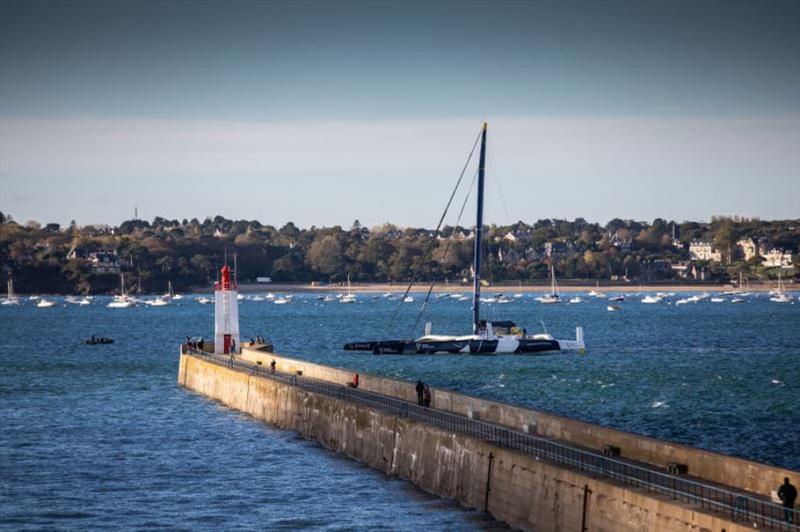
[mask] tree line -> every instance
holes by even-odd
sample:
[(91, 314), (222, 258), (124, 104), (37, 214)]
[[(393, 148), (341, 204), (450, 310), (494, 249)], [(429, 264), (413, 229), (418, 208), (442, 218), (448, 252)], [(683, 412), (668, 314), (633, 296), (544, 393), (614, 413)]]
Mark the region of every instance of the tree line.
[[(446, 227), (439, 233), (423, 228), (404, 228), (389, 224), (366, 229), (356, 220), (348, 229), (340, 226), (300, 228), (290, 221), (279, 228), (252, 220), (231, 220), (220, 216), (180, 221), (157, 217), (151, 221), (129, 219), (118, 226), (41, 224), (34, 221), (21, 224), (0, 212), (0, 264), (3, 281), (12, 277), (18, 290), (28, 292), (85, 293), (109, 293), (118, 289), (119, 275), (97, 272), (86, 258), (93, 251), (114, 251), (129, 282), (148, 292), (163, 292), (169, 280), (178, 291), (209, 285), (226, 256), (230, 264), (235, 253), (240, 283), (268, 276), (275, 282), (343, 282), (349, 277), (354, 282), (407, 282), (416, 274), (420, 281), (466, 282), (470, 279), (473, 250), (472, 227)], [(725, 281), (743, 272), (750, 278), (768, 276), (772, 273), (755, 261), (743, 262), (734, 255), (737, 240), (750, 237), (796, 253), (800, 247), (800, 220), (765, 221), (717, 216), (709, 222), (677, 222), (658, 219), (649, 222), (615, 219), (602, 226), (580, 218), (573, 220), (542, 219), (530, 224), (521, 221), (507, 226), (488, 225), (485, 229), (483, 278), (492, 283), (538, 282), (547, 279), (551, 264), (559, 278), (589, 280), (625, 279), (643, 282), (673, 279), (676, 275), (669, 265), (689, 261), (688, 242), (699, 239), (712, 242), (726, 257), (721, 263), (699, 263), (711, 279)]]

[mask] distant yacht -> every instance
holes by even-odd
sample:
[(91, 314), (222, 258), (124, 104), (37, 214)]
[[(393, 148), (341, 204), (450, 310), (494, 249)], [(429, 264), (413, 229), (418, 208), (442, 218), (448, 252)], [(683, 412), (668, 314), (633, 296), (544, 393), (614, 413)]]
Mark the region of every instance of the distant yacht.
[(121, 288), (120, 295), (114, 297), (114, 299), (106, 306), (109, 308), (129, 308), (134, 306), (135, 302), (130, 297), (126, 295), (124, 278), (124, 274), (120, 273), (121, 284)]
[(606, 298), (605, 294), (599, 290), (599, 281), (597, 281), (596, 286), (596, 288), (588, 293), (589, 296), (597, 298)]
[(641, 301), (642, 303), (649, 304), (654, 304), (659, 303), (661, 302), (663, 298), (657, 295), (658, 296), (651, 296), (649, 295), (644, 297)]
[(782, 281), (781, 273), (779, 271), (778, 276), (778, 288), (770, 292), (771, 296), (769, 300), (773, 302), (784, 303), (791, 302), (792, 298), (785, 290)]
[(196, 300), (198, 303), (203, 304), (210, 304), (214, 303), (213, 299), (208, 298), (204, 296), (199, 296)]
[(339, 301), (342, 303), (355, 303), (357, 300), (356, 295), (352, 293), (350, 277), (348, 274), (347, 281), (348, 285), (348, 289), (347, 294), (342, 296)]
[(162, 306), (166, 306), (169, 304), (169, 300), (162, 297), (156, 297), (155, 299), (148, 301), (147, 302), (148, 305), (153, 306), (159, 307)]
[(13, 284), (13, 280), (9, 279), (7, 283), (7, 293), (6, 297), (0, 304), (5, 305), (19, 305), (19, 299), (15, 296), (14, 291)]
[(41, 298), (38, 302), (36, 306), (40, 308), (47, 308), (52, 307), (55, 305), (55, 301), (49, 300), (45, 298)]
[(536, 300), (543, 304), (551, 304), (560, 303), (561, 300), (556, 281), (553, 265), (551, 263), (550, 267), (551, 293), (538, 297)]

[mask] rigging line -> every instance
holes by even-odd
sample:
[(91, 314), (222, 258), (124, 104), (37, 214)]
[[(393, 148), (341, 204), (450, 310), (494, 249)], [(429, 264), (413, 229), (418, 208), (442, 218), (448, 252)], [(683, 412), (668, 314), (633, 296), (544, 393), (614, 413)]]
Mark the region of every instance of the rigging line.
[[(477, 169), (460, 209), (453, 231), (447, 241), (441, 260), (442, 269), (444, 269), (444, 263), (446, 260), (456, 232), (455, 229), (458, 227), (468, 201), (475, 184), (477, 177)], [(433, 289), (436, 281), (434, 276), (431, 282), (424, 300), (413, 327), (412, 327), (410, 336), (412, 339), (415, 335), (415, 332), (420, 320), (426, 309)]]
[(424, 258), (430, 254), (430, 252), (440, 233), (443, 222), (454, 198), (474, 153), (476, 147), (481, 137), (482, 129), (476, 137), (460, 175), (447, 203), (444, 211), (441, 216), (433, 237), (429, 243), (423, 255), (423, 260), (415, 271), (409, 284), (389, 320), (386, 327), (387, 333), (393, 322), (396, 316), (414, 284), (415, 284), (424, 265)]
[(493, 170), (492, 174), (494, 177), (493, 181), (497, 189), (506, 218), (506, 221), (509, 226), (512, 223), (503, 194), (499, 176), (499, 172), (497, 171), (493, 156), (491, 145), (488, 145), (487, 148), (489, 164)]

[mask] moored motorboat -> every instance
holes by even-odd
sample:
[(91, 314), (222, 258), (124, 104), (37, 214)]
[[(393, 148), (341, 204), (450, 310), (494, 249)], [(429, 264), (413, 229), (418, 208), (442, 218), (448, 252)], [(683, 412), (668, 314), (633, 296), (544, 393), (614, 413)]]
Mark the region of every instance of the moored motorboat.
[(163, 306), (167, 306), (170, 302), (162, 297), (156, 297), (156, 298), (152, 300), (148, 300), (146, 303), (147, 305), (157, 307)]
[(105, 337), (97, 337), (94, 335), (90, 338), (83, 341), (87, 345), (105, 345), (114, 343), (113, 339)]

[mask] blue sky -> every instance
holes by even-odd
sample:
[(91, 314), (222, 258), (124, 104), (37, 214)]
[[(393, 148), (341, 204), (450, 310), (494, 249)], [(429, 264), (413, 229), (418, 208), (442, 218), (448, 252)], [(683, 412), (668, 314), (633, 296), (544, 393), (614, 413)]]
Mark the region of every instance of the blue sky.
[(793, 2), (744, 2), (406, 3), (128, 2), (82, 3), (5, 2), (0, 5), (0, 209), (22, 220), (117, 223), (131, 216), (135, 204), (143, 217), (191, 218), (217, 214), (277, 224), (292, 220), (301, 225), (348, 225), (355, 217), (365, 223), (434, 226), (482, 119), (490, 121), (491, 168), (486, 219), (498, 223), (552, 217), (606, 221), (612, 217), (706, 219), (717, 213), (774, 218), (800, 217), (800, 4)]

